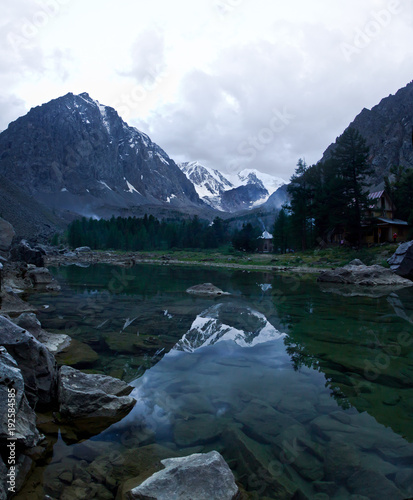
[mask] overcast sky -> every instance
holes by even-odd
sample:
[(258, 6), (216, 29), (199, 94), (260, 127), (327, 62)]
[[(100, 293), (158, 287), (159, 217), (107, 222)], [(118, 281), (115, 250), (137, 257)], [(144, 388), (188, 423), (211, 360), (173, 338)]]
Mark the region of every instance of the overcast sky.
[(146, 133), (176, 161), (198, 161), (229, 174), (244, 168), (254, 168), (289, 180), (299, 157), (304, 157), (309, 165), (319, 160), (326, 149), (364, 107), (371, 108), (383, 98), (403, 87), (413, 79), (413, 7), (408, 0), (193, 0), (2, 0), (0, 27), (0, 130), (33, 107), (70, 92), (76, 93), (87, 92), (101, 103), (115, 107), (124, 120)]

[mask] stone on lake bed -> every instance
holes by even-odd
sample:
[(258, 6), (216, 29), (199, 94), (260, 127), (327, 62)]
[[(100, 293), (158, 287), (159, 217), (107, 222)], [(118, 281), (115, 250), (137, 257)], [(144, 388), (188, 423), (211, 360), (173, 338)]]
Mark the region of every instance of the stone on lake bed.
[(199, 284), (191, 287), (186, 290), (187, 293), (199, 295), (210, 296), (214, 296), (231, 295), (227, 292), (225, 292), (211, 283), (205, 283), (203, 284)]
[(125, 497), (131, 500), (138, 499), (171, 500), (234, 500), (239, 497), (239, 490), (235, 482), (233, 474), (221, 455), (215, 451), (204, 454), (194, 454), (187, 457), (173, 458), (162, 460), (165, 469), (156, 473), (141, 484), (127, 493)]

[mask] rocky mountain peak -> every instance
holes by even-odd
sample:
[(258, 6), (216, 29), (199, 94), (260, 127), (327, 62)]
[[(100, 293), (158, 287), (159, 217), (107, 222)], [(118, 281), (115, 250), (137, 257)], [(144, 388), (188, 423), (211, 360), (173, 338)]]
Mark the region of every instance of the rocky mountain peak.
[(163, 205), (181, 207), (190, 205), (200, 207), (204, 206), (193, 186), (170, 157), (145, 134), (125, 123), (113, 108), (101, 104), (86, 93), (78, 94), (70, 93), (32, 109), (29, 113), (10, 124), (7, 130), (0, 134), (0, 174), (6, 177), (37, 200), (52, 208), (69, 210), (83, 215), (98, 214), (104, 216), (144, 205)]
[[(407, 86), (399, 90), (394, 94), (384, 98), (375, 106), (371, 110), (364, 108), (349, 126), (355, 128), (365, 138), (370, 150), (370, 161), (375, 170), (370, 180), (373, 188), (382, 188), (384, 176), (389, 175), (391, 166), (401, 165), (408, 168), (413, 168), (413, 145), (412, 141), (413, 123), (413, 82), (410, 82)], [(329, 146), (323, 156), (322, 160), (328, 159), (335, 147), (335, 143)]]

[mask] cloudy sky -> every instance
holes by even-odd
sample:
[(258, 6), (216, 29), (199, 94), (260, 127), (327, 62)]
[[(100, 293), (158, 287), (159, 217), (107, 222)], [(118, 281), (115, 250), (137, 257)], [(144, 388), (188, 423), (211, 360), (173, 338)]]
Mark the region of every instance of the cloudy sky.
[(409, 0), (254, 0), (117, 0), (3, 0), (0, 24), (0, 130), (33, 107), (70, 92), (76, 93), (87, 92), (102, 103), (115, 107), (124, 120), (148, 134), (176, 161), (197, 161), (230, 174), (244, 168), (253, 168), (288, 179), (294, 171), (297, 159), (304, 156), (309, 165), (319, 160), (326, 149), (364, 107), (370, 108), (411, 81), (413, 77), (413, 9)]

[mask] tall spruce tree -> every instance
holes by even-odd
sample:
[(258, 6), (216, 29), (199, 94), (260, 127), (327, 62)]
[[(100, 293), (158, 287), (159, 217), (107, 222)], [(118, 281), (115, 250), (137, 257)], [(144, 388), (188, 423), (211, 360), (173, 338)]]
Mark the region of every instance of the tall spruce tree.
[(368, 193), (366, 189), (367, 185), (366, 177), (374, 171), (368, 161), (369, 151), (365, 140), (357, 130), (353, 128), (349, 128), (336, 140), (336, 146), (331, 156), (330, 166), (334, 171), (338, 182), (335, 187), (340, 194), (340, 198), (339, 203), (336, 203), (335, 210), (338, 216), (337, 221), (342, 223), (345, 227), (351, 238), (360, 246), (362, 237), (362, 222), (363, 214), (368, 206)]
[(295, 237), (300, 243), (302, 250), (306, 250), (308, 244), (309, 224), (311, 225), (311, 210), (313, 193), (312, 192), (312, 188), (308, 181), (308, 177), (309, 168), (304, 160), (300, 158), (297, 163), (297, 167), (294, 175), (290, 178), (290, 183), (287, 188), (291, 198), (290, 202), (291, 216), (291, 227)]

